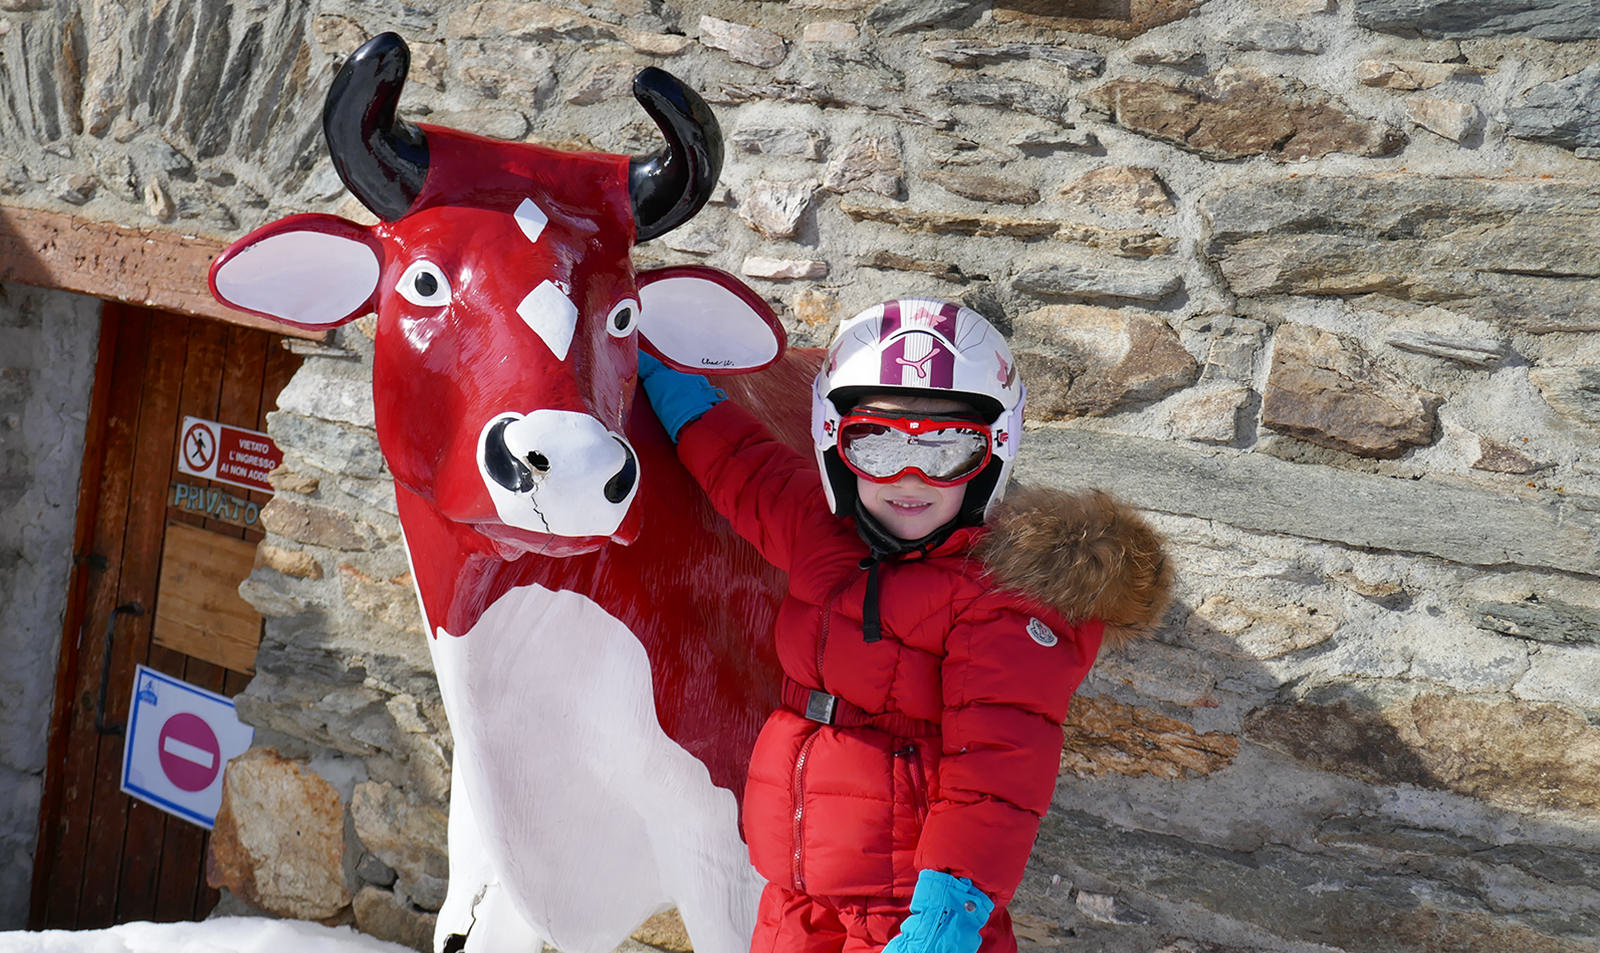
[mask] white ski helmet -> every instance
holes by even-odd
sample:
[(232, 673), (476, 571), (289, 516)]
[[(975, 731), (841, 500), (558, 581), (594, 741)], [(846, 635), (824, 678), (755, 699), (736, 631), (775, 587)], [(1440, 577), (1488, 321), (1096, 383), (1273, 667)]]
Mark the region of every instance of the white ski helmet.
[(863, 396), (870, 393), (901, 393), (963, 400), (975, 406), (992, 428), (992, 458), (979, 475), (969, 482), (961, 517), (964, 522), (979, 523), (1004, 493), (1021, 431), (1025, 391), (1005, 339), (981, 314), (960, 305), (937, 299), (901, 298), (874, 305), (842, 323), (816, 377), (813, 392), (812, 437), (829, 507), (835, 515), (854, 515), (856, 477), (838, 456), (837, 441), (840, 421)]

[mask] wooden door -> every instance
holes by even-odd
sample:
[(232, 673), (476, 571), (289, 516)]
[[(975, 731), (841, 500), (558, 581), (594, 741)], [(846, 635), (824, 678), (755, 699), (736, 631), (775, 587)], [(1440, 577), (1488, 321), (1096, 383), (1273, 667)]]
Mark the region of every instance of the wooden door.
[[(110, 303), (104, 309), (80, 491), (75, 556), (56, 690), (33, 882), (29, 927), (87, 929), (136, 920), (172, 921), (206, 916), (218, 897), (203, 881), (207, 831), (122, 794), (119, 786), (124, 738), (107, 729), (126, 722), (136, 662), (231, 697), (245, 686), (248, 676), (152, 643), (163, 545), (170, 524), (185, 524), (240, 540), (258, 541), (262, 533), (172, 506), (180, 423), (187, 414), (253, 430), (265, 430), (264, 416), (299, 363), (275, 335), (246, 328)], [(216, 483), (217, 488), (260, 505), (270, 496)], [(106, 645), (110, 644), (106, 709), (98, 712)], [(184, 476), (179, 482), (210, 486), (209, 482)]]

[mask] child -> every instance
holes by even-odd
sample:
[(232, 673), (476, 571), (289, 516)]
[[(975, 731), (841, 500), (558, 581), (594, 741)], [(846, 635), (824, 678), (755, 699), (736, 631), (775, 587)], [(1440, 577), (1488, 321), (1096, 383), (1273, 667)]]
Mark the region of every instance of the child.
[(872, 307), (842, 325), (818, 375), (812, 399), (816, 468), (701, 377), (677, 373), (641, 353), (641, 383), (684, 462), (731, 524), (789, 577), (789, 592), (777, 615), (775, 638), (785, 678), (782, 707), (766, 722), (753, 753), (744, 797), (743, 824), (753, 864), (768, 883), (761, 900), (752, 953), (852, 953), (887, 948), (889, 953), (1004, 953), (1017, 947), (1005, 907), (1015, 891), (1055, 788), (1067, 701), (1094, 662), (1107, 623), (1145, 626), (1157, 617), (1169, 582), (1158, 538), (1140, 519), (1103, 495), (1033, 490), (1001, 505), (1021, 429), (1024, 392), (1004, 338), (978, 313), (940, 300), (900, 299)]

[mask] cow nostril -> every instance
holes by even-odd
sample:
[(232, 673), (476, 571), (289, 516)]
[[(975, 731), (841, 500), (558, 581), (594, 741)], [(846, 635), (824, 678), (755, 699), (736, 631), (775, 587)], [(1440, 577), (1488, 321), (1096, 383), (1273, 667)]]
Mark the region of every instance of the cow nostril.
[(625, 453), (624, 465), (607, 482), (603, 490), (605, 498), (611, 503), (616, 504), (622, 502), (632, 490), (637, 478), (637, 465), (635, 456), (628, 444), (619, 438), (615, 438)]
[(527, 464), (533, 469), (539, 472), (544, 473), (549, 471), (551, 466), (549, 459), (544, 455), (536, 451), (531, 451), (526, 458)]
[(526, 492), (532, 488), (532, 473), (507, 448), (503, 432), (512, 421), (503, 419), (493, 427), (485, 437), (484, 460), (487, 473), (501, 486), (516, 492)]

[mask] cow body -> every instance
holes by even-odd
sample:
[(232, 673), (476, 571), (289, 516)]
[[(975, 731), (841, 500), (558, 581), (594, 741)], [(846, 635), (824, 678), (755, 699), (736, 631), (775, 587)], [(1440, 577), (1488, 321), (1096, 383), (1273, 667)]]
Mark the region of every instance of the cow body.
[(395, 480), (398, 509), (456, 747), (450, 823), (451, 881), (435, 944), (444, 950), (536, 950), (544, 941), (571, 953), (610, 951), (653, 911), (676, 905), (701, 953), (742, 953), (748, 943), (759, 885), (738, 834), (737, 797), (760, 723), (776, 704), (779, 675), (769, 635), (783, 580), (711, 510), (651, 414), (633, 412), (637, 349), (644, 344), (674, 366), (763, 370), (728, 387), (797, 447), (809, 440), (804, 412), (816, 355), (783, 354), (782, 331), (762, 301), (728, 274), (687, 266), (635, 274), (630, 244), (686, 220), (705, 200), (720, 164), (720, 141), (705, 103), (660, 71), (642, 73), (635, 92), (669, 139), (662, 153), (644, 158), (568, 153), (395, 120), (394, 109), (406, 68), (405, 44), (391, 34), (371, 41), (344, 66), (330, 95), (325, 126), (340, 176), (383, 221), (368, 227), (326, 215), (290, 216), (239, 240), (212, 267), (212, 291), (227, 304), (302, 326), (333, 326), (372, 310), (378, 313), (373, 379), (379, 442)]

